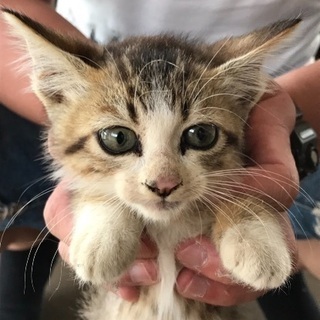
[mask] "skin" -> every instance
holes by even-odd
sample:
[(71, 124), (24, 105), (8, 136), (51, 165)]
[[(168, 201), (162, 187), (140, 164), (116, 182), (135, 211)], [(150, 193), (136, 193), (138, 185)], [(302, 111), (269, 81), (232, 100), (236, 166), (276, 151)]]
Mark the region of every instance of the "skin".
[(317, 239), (307, 239), (305, 240), (301, 240), (297, 241), (297, 244), (299, 255), (300, 268), (306, 269), (307, 270), (315, 277), (320, 280), (320, 266), (318, 258), (320, 254), (320, 241)]
[[(247, 132), (248, 144), (248, 153), (252, 159), (252, 169), (259, 170), (268, 170), (268, 177), (263, 178), (259, 175), (248, 176), (243, 183), (258, 188), (268, 194), (283, 206), (289, 206), (297, 193), (298, 177), (290, 151), (289, 136), (294, 125), (295, 115), (294, 105), (290, 96), (297, 102), (302, 110), (306, 112), (307, 117), (314, 124), (317, 115), (313, 115), (315, 108), (308, 107), (311, 100), (313, 106), (320, 102), (320, 94), (316, 87), (320, 74), (319, 62), (311, 66), (297, 70), (277, 79), (279, 84), (282, 88), (273, 96), (265, 97), (254, 110), (251, 115)], [(217, 305), (230, 305), (251, 300), (262, 294), (262, 292), (254, 292), (238, 284), (233, 283), (223, 269), (216, 249), (205, 239), (190, 239), (178, 247), (176, 253), (177, 258), (184, 267), (177, 279), (177, 290), (183, 296)], [(43, 125), (47, 120), (42, 105), (33, 94), (22, 92), (29, 84), (28, 76), (18, 76), (10, 66), (10, 62), (16, 60), (19, 55), (9, 44), (6, 32), (6, 27), (0, 19), (0, 43), (1, 47), (0, 74), (5, 81), (0, 81), (0, 101), (14, 111), (30, 120)], [(137, 300), (139, 293), (139, 286), (152, 284), (157, 282), (156, 247), (149, 239), (143, 238), (141, 242), (141, 249), (136, 261), (124, 277), (122, 283), (118, 289), (118, 294), (125, 299), (132, 301)], [(67, 212), (68, 202), (68, 195), (61, 182), (54, 191), (46, 205), (45, 218), (48, 227), (53, 234), (60, 239), (59, 252), (64, 260), (68, 262), (68, 241), (72, 227), (72, 214)], [(76, 37), (83, 37), (79, 32), (49, 7), (48, 1), (24, 0), (0, 0), (0, 4), (21, 11), (52, 28), (59, 29), (72, 34)], [(294, 237), (286, 214), (279, 213), (279, 222), (283, 227), (288, 243), (292, 249), (293, 257), (296, 261), (296, 251)], [(2, 242), (2, 249), (7, 248), (21, 235), (17, 232), (12, 232), (12, 236), (8, 242), (5, 236), (6, 246)], [(283, 176), (280, 181), (275, 184), (275, 178), (279, 180), (279, 175)], [(320, 129), (318, 123), (315, 129)]]

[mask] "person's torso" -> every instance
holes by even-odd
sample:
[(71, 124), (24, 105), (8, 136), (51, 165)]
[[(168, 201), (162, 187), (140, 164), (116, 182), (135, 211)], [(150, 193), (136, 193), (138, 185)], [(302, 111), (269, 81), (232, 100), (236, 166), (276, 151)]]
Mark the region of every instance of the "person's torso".
[(268, 63), (272, 74), (279, 74), (307, 63), (314, 55), (320, 43), (320, 0), (314, 0), (214, 0), (124, 0), (70, 0), (58, 2), (57, 11), (82, 31), (86, 36), (94, 38), (98, 42), (106, 43), (115, 39), (121, 39), (133, 35), (145, 35), (165, 33), (185, 34), (202, 39), (207, 42), (213, 42), (227, 36), (240, 35), (282, 19), (295, 18), (299, 16), (303, 17), (303, 22), (295, 34), (295, 40), (290, 43), (289, 48), (283, 51)]

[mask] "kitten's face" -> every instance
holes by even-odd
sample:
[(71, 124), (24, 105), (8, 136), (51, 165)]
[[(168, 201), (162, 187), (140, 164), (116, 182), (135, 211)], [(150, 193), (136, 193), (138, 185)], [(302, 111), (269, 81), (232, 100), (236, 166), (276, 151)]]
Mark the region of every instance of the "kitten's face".
[[(195, 50), (193, 55), (182, 52), (178, 44), (171, 40), (170, 45), (145, 58), (146, 61), (136, 60), (144, 51), (144, 41), (107, 62), (102, 68), (91, 70), (88, 90), (73, 104), (68, 105), (68, 112), (53, 122), (50, 135), (52, 140), (51, 151), (55, 158), (63, 165), (62, 176), (71, 175), (75, 189), (82, 188), (104, 201), (120, 201), (149, 219), (158, 220), (169, 220), (184, 212), (190, 203), (208, 196), (209, 190), (222, 189), (218, 184), (222, 179), (221, 173), (213, 178), (213, 173), (225, 169), (241, 167), (242, 132), (249, 107), (254, 101), (245, 101), (224, 89), (221, 84), (220, 71), (210, 64), (211, 57)], [(159, 39), (148, 39), (148, 46), (157, 47)], [(235, 114), (237, 107), (242, 109)]]
[(148, 219), (170, 221), (189, 208), (192, 202), (203, 200), (214, 193), (218, 197), (228, 186), (221, 181), (229, 178), (222, 175), (223, 171), (242, 167), (241, 154), (243, 143), (243, 130), (251, 108), (268, 87), (269, 81), (261, 70), (262, 61), (266, 53), (288, 33), (298, 21), (279, 23), (243, 37), (227, 39), (210, 46), (194, 43), (168, 36), (134, 38), (104, 47), (88, 43), (81, 43), (56, 35), (29, 19), (18, 15), (7, 14), (7, 19), (19, 36), (24, 38), (31, 57), (33, 89), (44, 104), (50, 121), (50, 151), (57, 165), (57, 175), (70, 181), (73, 188), (87, 200), (109, 202), (128, 206)]

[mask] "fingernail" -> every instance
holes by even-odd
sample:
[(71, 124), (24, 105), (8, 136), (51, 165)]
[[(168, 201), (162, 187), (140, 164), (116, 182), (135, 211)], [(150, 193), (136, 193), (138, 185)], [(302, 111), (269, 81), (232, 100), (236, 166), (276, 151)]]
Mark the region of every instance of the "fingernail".
[(141, 284), (151, 284), (155, 282), (157, 280), (155, 275), (152, 274), (148, 272), (148, 271), (143, 263), (136, 263), (130, 268), (128, 272), (131, 280), (134, 283), (138, 285)]
[(208, 290), (209, 285), (208, 280), (204, 278), (195, 274), (190, 275), (190, 277), (186, 277), (177, 283), (178, 289), (179, 292), (183, 295), (190, 298), (203, 298), (206, 294)]
[(178, 251), (177, 256), (178, 260), (185, 266), (194, 269), (200, 269), (207, 263), (208, 259), (208, 253), (206, 249), (206, 248), (197, 243), (188, 246), (184, 249), (180, 251)]

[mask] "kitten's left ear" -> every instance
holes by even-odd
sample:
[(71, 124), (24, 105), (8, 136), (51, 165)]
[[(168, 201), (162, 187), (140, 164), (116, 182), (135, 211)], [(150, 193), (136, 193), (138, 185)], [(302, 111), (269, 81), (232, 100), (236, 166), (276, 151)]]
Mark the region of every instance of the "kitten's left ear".
[(243, 105), (251, 107), (261, 98), (262, 94), (270, 89), (272, 82), (262, 69), (265, 59), (273, 54), (277, 50), (285, 47), (292, 33), (300, 23), (301, 19), (295, 19), (278, 22), (243, 36), (230, 38), (222, 40), (210, 46), (210, 50), (219, 57), (220, 60), (225, 61), (222, 65), (210, 71), (210, 77), (214, 79), (219, 85), (219, 89), (231, 95), (238, 96)]
[(44, 26), (23, 15), (11, 10), (2, 8), (2, 14), (7, 22), (11, 27), (13, 35), (30, 55), (25, 58), (31, 62), (32, 75), (31, 77), (33, 90), (44, 104), (50, 119), (63, 111), (60, 105), (68, 106), (68, 102), (79, 100), (88, 89), (90, 84), (86, 79), (90, 72), (94, 68), (99, 68), (103, 62), (103, 48), (86, 40), (80, 41), (67, 36), (60, 35), (48, 29)]

